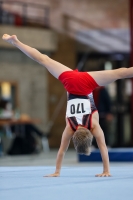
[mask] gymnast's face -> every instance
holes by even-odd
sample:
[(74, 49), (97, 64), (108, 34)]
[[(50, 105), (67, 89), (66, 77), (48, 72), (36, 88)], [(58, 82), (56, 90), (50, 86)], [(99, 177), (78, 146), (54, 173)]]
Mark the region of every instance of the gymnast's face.
[(78, 150), (80, 149), (76, 148), (75, 147), (76, 152), (81, 155), (84, 155), (89, 156), (90, 154), (90, 147), (89, 147), (85, 149), (84, 152)]
[(89, 147), (85, 150), (87, 151), (83, 154), (89, 156), (90, 154), (90, 152)]

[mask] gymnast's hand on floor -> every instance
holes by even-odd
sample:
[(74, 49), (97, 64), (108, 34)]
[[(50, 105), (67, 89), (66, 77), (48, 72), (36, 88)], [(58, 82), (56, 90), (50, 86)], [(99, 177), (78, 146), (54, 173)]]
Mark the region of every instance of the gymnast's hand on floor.
[(16, 44), (14, 43), (18, 41), (18, 40), (16, 35), (13, 35), (11, 36), (7, 34), (4, 34), (2, 37), (3, 40), (13, 45)]
[(103, 173), (95, 175), (97, 177), (111, 177), (111, 174), (108, 172), (103, 172)]
[(43, 177), (59, 177), (61, 175), (59, 173), (56, 173), (52, 174), (46, 175)]

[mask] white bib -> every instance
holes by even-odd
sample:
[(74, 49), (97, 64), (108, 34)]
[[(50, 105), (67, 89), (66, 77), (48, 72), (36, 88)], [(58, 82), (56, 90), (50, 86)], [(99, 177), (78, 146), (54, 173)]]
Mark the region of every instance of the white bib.
[(91, 112), (91, 107), (90, 100), (88, 99), (80, 99), (76, 98), (76, 99), (69, 100), (67, 103), (67, 105), (66, 116), (69, 117), (83, 115), (90, 114)]

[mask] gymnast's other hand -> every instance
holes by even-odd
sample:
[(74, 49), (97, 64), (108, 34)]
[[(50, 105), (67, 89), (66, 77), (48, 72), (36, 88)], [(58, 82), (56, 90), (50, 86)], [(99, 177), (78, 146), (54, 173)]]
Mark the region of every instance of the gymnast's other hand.
[(7, 34), (4, 34), (2, 37), (3, 40), (13, 45), (15, 45), (15, 44), (18, 40), (16, 35), (13, 35), (11, 36)]
[(61, 175), (57, 172), (52, 174), (46, 175), (43, 177), (59, 177)]
[(111, 177), (111, 174), (108, 172), (103, 172), (103, 173), (95, 175), (97, 177)]

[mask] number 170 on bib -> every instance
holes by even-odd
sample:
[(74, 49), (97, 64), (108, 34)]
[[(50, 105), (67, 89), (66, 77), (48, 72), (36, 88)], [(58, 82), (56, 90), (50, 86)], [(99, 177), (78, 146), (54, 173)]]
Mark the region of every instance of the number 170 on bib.
[(88, 99), (72, 99), (74, 100), (69, 100), (67, 104), (67, 110), (66, 114), (68, 118), (69, 117), (81, 115), (89, 114), (91, 113), (91, 109), (90, 100)]

